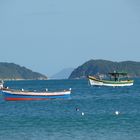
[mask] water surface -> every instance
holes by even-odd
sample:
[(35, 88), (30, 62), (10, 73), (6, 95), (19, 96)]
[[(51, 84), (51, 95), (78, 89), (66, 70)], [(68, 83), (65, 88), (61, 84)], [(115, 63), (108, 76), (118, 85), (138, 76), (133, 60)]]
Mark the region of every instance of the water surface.
[[(9, 81), (4, 84), (9, 87), (14, 89), (37, 90), (39, 91), (44, 90), (47, 88), (52, 91), (72, 88), (72, 92), (71, 99), (60, 100), (38, 101), (4, 101), (2, 96), (0, 96), (0, 140), (13, 140), (17, 139), (24, 140), (54, 140), (58, 139), (63, 140), (69, 140), (73, 139), (78, 140), (129, 140), (139, 140), (140, 138), (140, 79), (135, 79), (134, 86), (130, 87), (119, 87), (115, 88), (111, 87), (90, 87), (87, 80), (58, 80), (36, 81)], [(115, 115), (115, 110), (120, 112), (119, 116)], [(79, 111), (76, 111), (76, 108), (79, 108)], [(84, 115), (81, 113), (84, 112)]]

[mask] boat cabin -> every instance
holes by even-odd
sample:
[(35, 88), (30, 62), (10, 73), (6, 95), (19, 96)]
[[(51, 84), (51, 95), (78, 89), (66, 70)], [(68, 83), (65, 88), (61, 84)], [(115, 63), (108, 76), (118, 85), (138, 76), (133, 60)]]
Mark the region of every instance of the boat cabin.
[(109, 77), (115, 81), (120, 81), (120, 78), (125, 77), (127, 77), (127, 72), (117, 72), (115, 71), (111, 73), (107, 73), (111, 76)]

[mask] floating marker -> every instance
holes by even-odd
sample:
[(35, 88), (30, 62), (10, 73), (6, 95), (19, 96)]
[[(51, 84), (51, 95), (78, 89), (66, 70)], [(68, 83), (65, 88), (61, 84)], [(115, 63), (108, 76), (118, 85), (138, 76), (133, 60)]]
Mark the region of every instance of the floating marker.
[(115, 111), (115, 114), (118, 115), (121, 113), (119, 111)]
[(84, 116), (84, 112), (82, 112), (81, 115)]
[(79, 111), (79, 108), (76, 108), (76, 111)]

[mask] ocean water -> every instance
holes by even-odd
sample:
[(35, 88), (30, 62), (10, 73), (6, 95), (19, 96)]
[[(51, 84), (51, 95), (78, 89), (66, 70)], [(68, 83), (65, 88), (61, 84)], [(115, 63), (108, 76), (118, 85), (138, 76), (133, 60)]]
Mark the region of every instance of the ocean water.
[[(90, 87), (87, 80), (58, 80), (36, 81), (11, 81), (5, 82), (5, 85), (11, 88), (16, 89), (39, 90), (44, 90), (47, 88), (52, 91), (56, 90), (67, 89), (72, 88), (72, 94), (70, 99), (63, 99), (43, 101), (4, 101), (2, 94), (0, 97), (0, 140), (14, 140), (18, 139), (23, 140), (85, 140), (140, 140), (140, 79), (135, 79), (134, 86), (128, 87), (120, 87), (116, 88), (110, 87)], [(119, 111), (121, 113), (119, 115), (115, 115), (115, 111)], [(83, 111), (84, 115), (81, 115)], [(78, 107), (79, 111), (76, 110)]]

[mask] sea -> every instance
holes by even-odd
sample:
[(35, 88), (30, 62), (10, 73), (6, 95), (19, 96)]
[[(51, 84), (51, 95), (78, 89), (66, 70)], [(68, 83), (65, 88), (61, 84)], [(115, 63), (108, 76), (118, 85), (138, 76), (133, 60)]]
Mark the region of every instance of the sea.
[(80, 80), (50, 80), (18, 81), (6, 81), (5, 86), (14, 89), (20, 89), (42, 91), (46, 89), (54, 91), (72, 88), (71, 98), (67, 99), (60, 99), (41, 101), (4, 101), (2, 93), (0, 99), (0, 140), (140, 140), (140, 79), (136, 78), (133, 86), (127, 87), (104, 87), (90, 86), (88, 80), (84, 79)]

